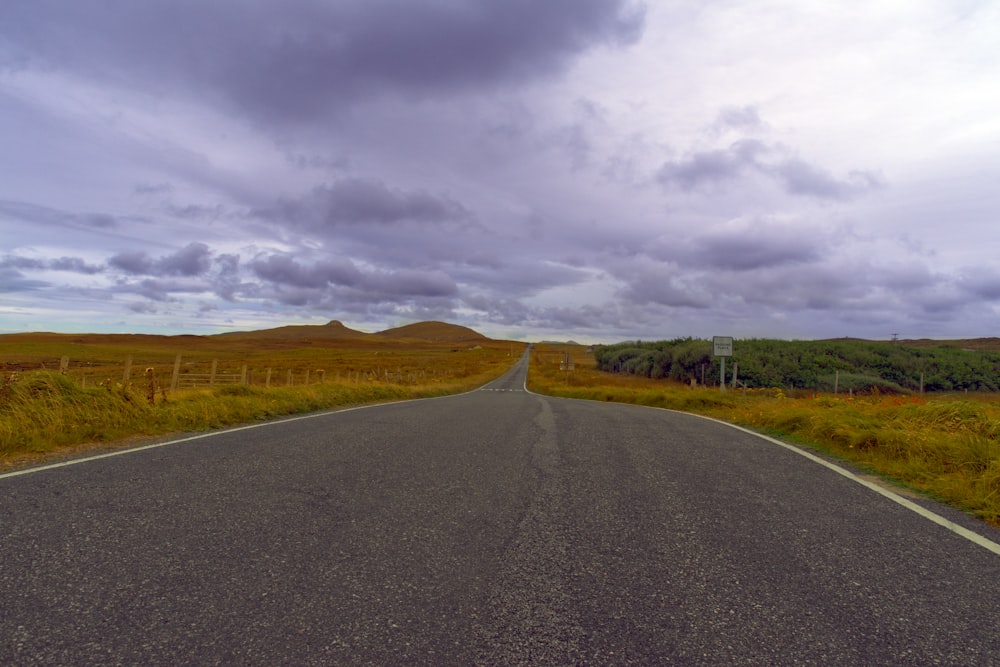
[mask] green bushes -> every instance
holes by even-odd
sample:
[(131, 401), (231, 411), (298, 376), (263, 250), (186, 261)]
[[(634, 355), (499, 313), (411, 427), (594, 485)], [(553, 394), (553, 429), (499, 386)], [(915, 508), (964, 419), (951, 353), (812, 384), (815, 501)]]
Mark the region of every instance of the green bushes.
[[(738, 380), (750, 388), (797, 388), (833, 392), (896, 394), (919, 391), (1000, 391), (1000, 352), (972, 351), (943, 346), (928, 348), (917, 348), (896, 344), (851, 340), (819, 341), (783, 341), (764, 339), (748, 339), (735, 341), (735, 356), (727, 361), (727, 382), (731, 382), (738, 366)], [(667, 378), (687, 383), (693, 379), (701, 382), (703, 378), (711, 384), (717, 383), (719, 361), (711, 356), (711, 341), (684, 338), (657, 342), (635, 341), (597, 347), (594, 352), (597, 368), (603, 371), (656, 379)]]

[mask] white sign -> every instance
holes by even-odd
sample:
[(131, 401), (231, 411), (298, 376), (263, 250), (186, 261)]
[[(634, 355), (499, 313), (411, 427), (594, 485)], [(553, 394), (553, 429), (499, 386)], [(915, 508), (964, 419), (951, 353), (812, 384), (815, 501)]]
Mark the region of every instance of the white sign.
[(724, 357), (729, 357), (733, 356), (733, 337), (715, 336), (713, 339), (713, 356)]

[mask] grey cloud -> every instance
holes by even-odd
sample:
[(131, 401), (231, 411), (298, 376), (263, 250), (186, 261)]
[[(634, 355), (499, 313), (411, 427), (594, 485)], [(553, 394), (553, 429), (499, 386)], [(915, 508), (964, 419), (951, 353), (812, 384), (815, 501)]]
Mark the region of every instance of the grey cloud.
[(526, 261), (515, 257), (499, 266), (486, 266), (456, 269), (457, 278), (462, 282), (491, 287), (512, 296), (522, 297), (536, 294), (549, 288), (579, 284), (590, 278), (591, 274), (583, 269), (549, 261)]
[(0, 266), (0, 292), (11, 292), (32, 291), (48, 287), (49, 283), (42, 281), (29, 279), (25, 278), (23, 274), (15, 269), (6, 267)]
[(6, 255), (0, 262), (0, 268), (23, 269), (42, 269), (47, 268), (47, 262), (38, 259), (21, 257), (13, 255)]
[(120, 221), (118, 217), (105, 213), (72, 213), (45, 206), (41, 206), (27, 202), (10, 200), (0, 200), (0, 216), (4, 216), (21, 221), (34, 224), (77, 227), (82, 228), (112, 229), (120, 226)]
[(711, 292), (705, 289), (705, 285), (692, 280), (694, 276), (679, 269), (675, 264), (640, 260), (619, 268), (617, 277), (626, 284), (620, 295), (624, 302), (635, 304), (657, 304), (665, 306), (704, 309), (714, 304)]
[(327, 260), (308, 265), (299, 262), (287, 255), (272, 255), (256, 259), (250, 266), (258, 277), (299, 294), (308, 299), (311, 290), (325, 293), (330, 288), (340, 288), (340, 295), (346, 295), (345, 288), (355, 294), (378, 300), (417, 297), (449, 297), (457, 294), (458, 288), (452, 279), (443, 271), (406, 269), (391, 271), (378, 270), (363, 272), (348, 260)]
[(86, 224), (93, 227), (104, 229), (111, 229), (118, 226), (118, 222), (116, 218), (107, 214), (89, 214), (82, 217), (82, 221)]
[(756, 131), (765, 128), (765, 124), (762, 120), (756, 107), (752, 106), (735, 107), (724, 107), (719, 113), (715, 125), (717, 127), (726, 127), (744, 131)]
[(211, 206), (193, 205), (188, 205), (180, 206), (168, 203), (164, 205), (165, 211), (174, 218), (185, 220), (202, 220), (206, 219), (213, 220), (219, 218), (224, 212), (224, 208), (220, 205)]
[(264, 218), (288, 222), (312, 229), (319, 229), (342, 224), (374, 223), (383, 225), (404, 222), (450, 222), (468, 220), (472, 215), (463, 206), (447, 197), (434, 195), (421, 191), (410, 191), (389, 187), (380, 181), (353, 178), (340, 180), (333, 184), (315, 188), (309, 195), (299, 199), (284, 199), (273, 208), (256, 210), (253, 214)]
[(772, 166), (758, 166), (761, 171), (772, 174), (781, 182), (790, 194), (810, 196), (824, 199), (843, 200), (882, 187), (882, 178), (875, 173), (855, 170), (850, 172), (846, 179), (839, 180), (824, 170), (795, 158), (782, 161)]
[(54, 270), (71, 272), (92, 275), (102, 272), (104, 268), (100, 266), (87, 264), (83, 259), (70, 257), (62, 257), (48, 262), (48, 268)]
[(147, 301), (130, 302), (127, 306), (129, 310), (137, 314), (155, 314), (159, 311), (156, 305)]
[(128, 251), (114, 254), (108, 261), (109, 266), (119, 269), (129, 274), (138, 275), (147, 275), (153, 272), (154, 262), (151, 257), (147, 253), (140, 251)]
[(818, 260), (825, 244), (825, 238), (817, 231), (762, 220), (751, 221), (736, 228), (721, 228), (690, 238), (662, 239), (650, 254), (655, 257), (670, 260), (690, 269), (709, 268), (734, 271), (748, 271), (770, 267), (811, 262)]
[(211, 252), (206, 244), (193, 242), (174, 253), (155, 260), (146, 253), (141, 251), (128, 251), (119, 253), (108, 259), (109, 266), (133, 275), (160, 275), (197, 276), (206, 273), (211, 267)]
[(990, 270), (978, 269), (974, 269), (967, 272), (959, 278), (958, 283), (963, 290), (978, 297), (992, 301), (1000, 301), (1000, 273)]
[(664, 163), (656, 176), (662, 184), (677, 185), (686, 190), (696, 189), (707, 184), (716, 184), (733, 180), (746, 171), (758, 168), (758, 155), (768, 152), (767, 146), (756, 140), (742, 140), (732, 144), (725, 149), (703, 151), (694, 153), (682, 160)]
[(424, 271), (404, 269), (397, 271), (387, 271), (370, 274), (362, 285), (365, 289), (385, 297), (390, 297), (397, 295), (423, 297), (434, 297), (453, 296), (457, 294), (458, 290), (453, 280), (444, 271), (434, 270)]
[(780, 145), (768, 145), (756, 139), (742, 139), (723, 149), (715, 149), (695, 152), (680, 160), (664, 162), (655, 176), (660, 183), (690, 191), (731, 182), (748, 175), (763, 175), (778, 184), (789, 194), (828, 200), (845, 200), (881, 188), (884, 182), (879, 175), (871, 171), (852, 170), (844, 179), (839, 179), (820, 167), (796, 157)]
[(354, 285), (361, 281), (361, 274), (350, 260), (327, 260), (308, 267), (302, 265), (290, 256), (273, 254), (253, 261), (250, 266), (257, 276), (271, 282), (297, 288), (323, 288), (331, 284)]
[(818, 248), (813, 240), (801, 237), (768, 239), (754, 236), (731, 237), (719, 235), (700, 239), (695, 242), (695, 253), (690, 257), (680, 259), (686, 263), (695, 261), (704, 266), (739, 271), (747, 271), (766, 267), (815, 261), (819, 256)]
[(239, 274), (240, 256), (233, 254), (219, 254), (214, 261), (218, 272), (213, 283), (213, 288), (216, 294), (228, 301), (234, 301), (237, 293), (242, 287)]
[(194, 242), (189, 244), (174, 254), (163, 257), (158, 264), (160, 270), (169, 275), (190, 276), (196, 276), (206, 273), (211, 267), (211, 252), (206, 244)]
[(321, 117), (356, 100), (389, 91), (424, 96), (535, 79), (563, 70), (572, 58), (596, 45), (627, 45), (639, 38), (644, 22), (644, 7), (621, 0), (468, 0), (464, 2), (412, 2), (408, 0), (342, 0), (324, 3), (294, 0), (279, 3), (255, 1), (206, 3), (193, 0), (155, 0), (141, 3), (83, 4), (61, 0), (10, 0), (0, 30), (10, 46), (7, 62), (52, 64), (155, 89), (165, 84), (184, 85), (198, 93), (226, 97), (235, 106), (259, 118), (291, 120)]
[(168, 183), (160, 183), (156, 184), (146, 183), (140, 183), (133, 187), (133, 193), (139, 195), (163, 195), (172, 193), (174, 189), (172, 185)]

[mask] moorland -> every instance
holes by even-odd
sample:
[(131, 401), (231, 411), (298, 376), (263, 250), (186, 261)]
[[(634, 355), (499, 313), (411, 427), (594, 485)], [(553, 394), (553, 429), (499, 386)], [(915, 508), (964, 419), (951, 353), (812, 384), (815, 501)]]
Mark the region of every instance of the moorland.
[[(502, 374), (525, 351), (525, 343), (490, 339), (472, 330), (440, 322), (425, 322), (374, 333), (356, 331), (334, 321), (324, 325), (302, 325), (207, 336), (180, 336), (31, 333), (0, 335), (0, 469), (26, 466), (169, 435), (217, 428), (350, 405), (444, 395), (473, 389)], [(547, 343), (533, 346), (528, 388), (549, 395), (604, 401), (617, 401), (692, 412), (734, 423), (815, 449), (908, 490), (934, 497), (1000, 527), (1000, 394), (994, 391), (1000, 369), (1000, 341), (991, 338), (968, 341), (737, 341), (726, 393), (720, 390), (710, 342), (689, 338), (654, 343), (632, 342), (608, 346)]]
[(151, 437), (223, 427), (342, 406), (445, 395), (475, 388), (503, 373), (524, 350), (524, 343), (492, 340), (468, 328), (439, 322), (424, 322), (373, 333), (358, 332), (335, 320), (324, 325), (300, 325), (206, 336), (179, 335), (25, 333), (0, 335), (0, 468), (22, 466)]

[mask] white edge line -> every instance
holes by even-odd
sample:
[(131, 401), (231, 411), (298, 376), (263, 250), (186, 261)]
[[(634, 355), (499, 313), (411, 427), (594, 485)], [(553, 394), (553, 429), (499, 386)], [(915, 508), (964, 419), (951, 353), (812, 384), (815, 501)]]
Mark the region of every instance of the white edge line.
[[(1000, 556), (1000, 544), (955, 523), (873, 482), (866, 480), (839, 466), (796, 446), (737, 425), (707, 416), (666, 408), (628, 404), (622, 404), (680, 414), (714, 422), (743, 432), (787, 449), (825, 467), (869, 489), (964, 538)], [(547, 398), (563, 398), (530, 392), (525, 382), (525, 391)], [(564, 399), (568, 400), (591, 400), (589, 399)], [(592, 401), (606, 404), (604, 401)]]
[[(782, 447), (798, 454), (835, 472), (879, 494), (933, 522), (983, 547), (996, 554), (1000, 555), (1000, 544), (955, 523), (938, 514), (923, 507), (880, 485), (860, 477), (848, 470), (798, 447), (769, 436), (755, 432), (746, 428), (702, 415), (691, 415), (718, 423), (757, 437)], [(666, 410), (674, 412), (680, 411)]]
[(478, 388), (468, 392), (380, 403), (375, 403), (311, 413), (292, 417), (205, 432), (182, 438), (112, 451), (107, 453), (68, 460), (4, 473), (0, 473), (0, 480), (65, 467), (112, 457), (125, 455), (230, 433), (283, 424), (298, 421), (329, 416), (341, 413), (412, 402), (452, 398), (477, 391)]

